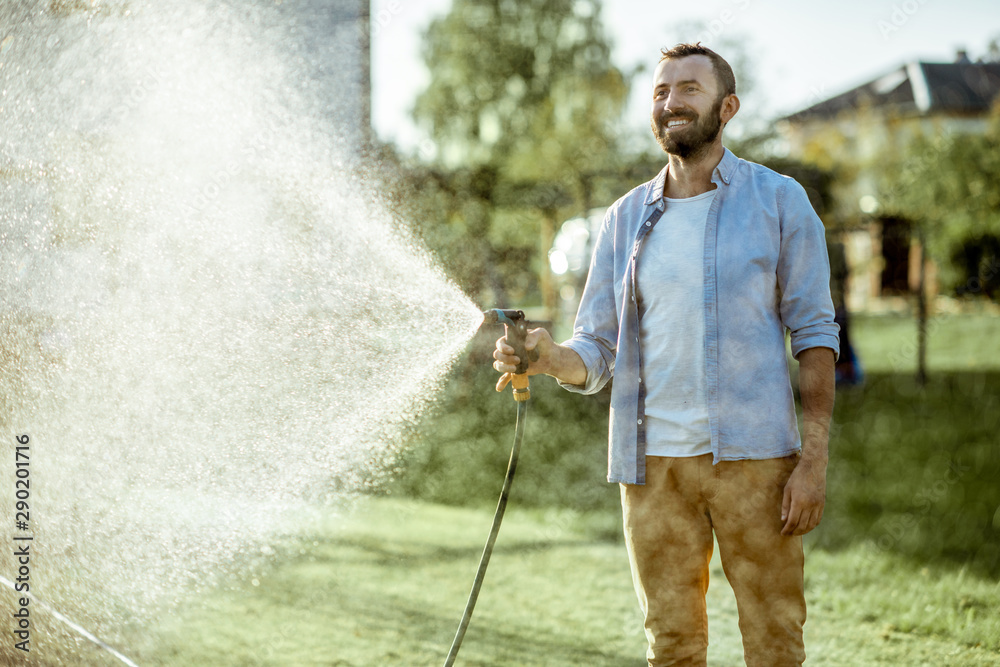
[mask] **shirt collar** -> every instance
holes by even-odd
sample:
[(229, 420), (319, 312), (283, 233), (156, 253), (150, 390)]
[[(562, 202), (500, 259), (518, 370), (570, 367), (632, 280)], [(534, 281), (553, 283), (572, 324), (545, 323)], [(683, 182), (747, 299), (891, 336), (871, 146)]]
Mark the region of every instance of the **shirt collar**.
[[(729, 185), (736, 170), (739, 160), (728, 148), (724, 148), (723, 157), (713, 171), (713, 182), (720, 180), (725, 184)], [(659, 173), (656, 178), (648, 183), (645, 201), (645, 205), (654, 205), (663, 198), (664, 187), (669, 165), (666, 165)]]

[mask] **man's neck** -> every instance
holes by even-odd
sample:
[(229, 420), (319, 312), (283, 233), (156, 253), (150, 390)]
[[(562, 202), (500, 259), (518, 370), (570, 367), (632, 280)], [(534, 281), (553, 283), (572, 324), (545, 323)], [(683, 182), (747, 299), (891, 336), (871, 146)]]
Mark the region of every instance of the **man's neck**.
[(690, 198), (712, 190), (716, 187), (712, 182), (712, 175), (715, 168), (721, 161), (725, 150), (720, 139), (712, 143), (704, 152), (684, 158), (671, 154), (669, 158), (667, 175), (664, 186), (664, 196), (675, 199)]

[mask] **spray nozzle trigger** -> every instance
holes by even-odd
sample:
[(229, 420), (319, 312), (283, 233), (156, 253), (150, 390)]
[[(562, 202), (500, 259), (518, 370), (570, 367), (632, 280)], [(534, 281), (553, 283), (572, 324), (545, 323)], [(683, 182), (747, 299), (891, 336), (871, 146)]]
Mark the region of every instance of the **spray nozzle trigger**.
[(531, 361), (537, 361), (538, 353), (534, 350), (528, 351), (525, 347), (525, 339), (527, 332), (526, 319), (523, 311), (510, 309), (491, 309), (484, 312), (484, 323), (495, 323), (499, 322), (505, 325), (507, 343), (514, 349), (514, 353), (519, 359), (519, 363), (515, 371), (515, 376), (526, 374)]

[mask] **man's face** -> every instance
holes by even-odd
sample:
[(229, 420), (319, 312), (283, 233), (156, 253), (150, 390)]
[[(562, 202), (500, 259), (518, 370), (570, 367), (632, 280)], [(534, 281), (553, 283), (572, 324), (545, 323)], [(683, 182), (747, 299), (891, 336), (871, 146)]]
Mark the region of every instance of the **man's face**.
[(720, 93), (710, 60), (707, 56), (696, 55), (673, 60), (664, 60), (658, 66), (654, 74), (654, 84), (651, 120), (651, 128), (658, 143), (665, 152), (685, 158), (695, 155), (704, 150), (718, 138), (722, 125), (721, 111), (725, 96)]

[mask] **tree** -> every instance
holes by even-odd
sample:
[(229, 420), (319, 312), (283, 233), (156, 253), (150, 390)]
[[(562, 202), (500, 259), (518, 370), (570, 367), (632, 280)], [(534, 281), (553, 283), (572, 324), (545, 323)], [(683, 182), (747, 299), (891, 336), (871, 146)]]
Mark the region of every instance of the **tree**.
[(1000, 234), (1000, 144), (1000, 105), (992, 115), (989, 129), (983, 134), (944, 134), (931, 137), (920, 135), (911, 143), (902, 160), (885, 171), (880, 202), (888, 211), (911, 219), (925, 235), (930, 254), (940, 261), (950, 281), (977, 279), (980, 275), (961, 276), (962, 267), (950, 261), (954, 249), (964, 244)]
[[(987, 131), (983, 134), (941, 134), (931, 137), (919, 135), (911, 142), (903, 156), (885, 169), (880, 189), (881, 213), (898, 216), (911, 221), (921, 248), (921, 276), (918, 291), (918, 380), (922, 382), (926, 376), (925, 363), (927, 327), (926, 289), (924, 283), (926, 256), (933, 257), (941, 268), (943, 280), (953, 283), (960, 295), (991, 294), (1000, 282), (1000, 258), (995, 251), (1000, 232), (1000, 141), (1000, 104), (993, 111)], [(979, 249), (972, 264), (955, 260), (970, 256), (969, 249)]]
[[(438, 169), (448, 174), (452, 189), (470, 203), (451, 222), (470, 224), (468, 241), (487, 262), (486, 273), (509, 257), (523, 263), (526, 248), (534, 246), (535, 272), (545, 284), (547, 245), (559, 216), (574, 208), (584, 208), (592, 194), (588, 176), (596, 167), (605, 168), (619, 160), (617, 122), (628, 94), (624, 75), (610, 62), (610, 44), (600, 21), (600, 0), (456, 0), (448, 14), (432, 23), (425, 36), (424, 58), (431, 72), (431, 82), (415, 104), (414, 117), (427, 129), (438, 147)], [(506, 265), (501, 272), (515, 276), (525, 268)]]

